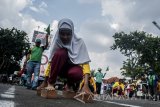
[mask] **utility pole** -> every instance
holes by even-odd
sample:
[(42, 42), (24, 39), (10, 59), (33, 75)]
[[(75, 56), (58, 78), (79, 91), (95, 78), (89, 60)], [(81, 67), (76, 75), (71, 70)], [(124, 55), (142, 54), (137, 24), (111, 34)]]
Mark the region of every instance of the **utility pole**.
[(160, 26), (154, 21), (152, 22), (160, 31)]

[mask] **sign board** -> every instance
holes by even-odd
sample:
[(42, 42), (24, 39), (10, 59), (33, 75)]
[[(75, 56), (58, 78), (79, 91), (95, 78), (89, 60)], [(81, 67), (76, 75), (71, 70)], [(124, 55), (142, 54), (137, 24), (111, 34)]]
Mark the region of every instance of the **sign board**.
[[(36, 39), (40, 39), (41, 40), (41, 44), (43, 47), (46, 43), (46, 33), (38, 31), (34, 31), (33, 35), (32, 42), (35, 42)], [(49, 35), (48, 40), (48, 45), (47, 49), (49, 49), (50, 46), (52, 41), (53, 35)]]
[(44, 76), (45, 71), (47, 67), (48, 61), (48, 56), (49, 50), (45, 50), (43, 53), (41, 61), (40, 73), (39, 76)]
[(33, 35), (32, 42), (35, 42), (36, 39), (40, 39), (41, 40), (41, 44), (44, 46), (46, 43), (46, 33), (38, 31), (34, 31)]

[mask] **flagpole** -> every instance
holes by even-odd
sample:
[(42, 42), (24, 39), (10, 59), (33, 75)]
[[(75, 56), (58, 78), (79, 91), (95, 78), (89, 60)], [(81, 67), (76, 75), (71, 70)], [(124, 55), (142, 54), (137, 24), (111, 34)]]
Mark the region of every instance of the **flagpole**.
[(37, 28), (38, 35), (39, 33), (40, 26), (37, 26), (38, 30)]

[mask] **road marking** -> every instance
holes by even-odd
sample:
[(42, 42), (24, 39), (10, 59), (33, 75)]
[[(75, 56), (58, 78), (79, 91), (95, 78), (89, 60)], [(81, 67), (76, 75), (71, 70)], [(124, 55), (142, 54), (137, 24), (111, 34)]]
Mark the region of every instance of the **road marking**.
[(12, 101), (10, 101), (0, 100), (0, 107), (15, 107), (15, 103)]
[(13, 86), (8, 89), (8, 90), (1, 94), (0, 95), (2, 98), (15, 98), (14, 91), (15, 93), (15, 86)]
[(133, 105), (121, 103), (109, 101), (106, 101), (94, 99), (94, 100), (98, 101), (107, 102), (107, 103), (119, 105), (127, 107), (142, 107), (140, 106)]
[[(5, 98), (15, 98), (15, 86), (13, 86), (11, 87), (3, 93), (1, 95), (0, 93), (0, 97)], [(9, 101), (7, 100), (0, 100), (0, 107), (15, 107), (15, 103), (9, 99)]]
[(14, 95), (5, 94), (1, 94), (1, 97), (6, 98), (15, 98)]
[(13, 95), (16, 93), (10, 92), (4, 92), (4, 94), (8, 94)]

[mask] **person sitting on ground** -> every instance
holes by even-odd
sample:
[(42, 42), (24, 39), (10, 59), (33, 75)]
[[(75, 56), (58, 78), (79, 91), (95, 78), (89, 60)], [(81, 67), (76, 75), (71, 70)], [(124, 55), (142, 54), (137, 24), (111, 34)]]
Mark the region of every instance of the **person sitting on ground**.
[(49, 60), (51, 64), (51, 68), (48, 80), (48, 86), (44, 89), (51, 90), (55, 90), (55, 87), (54, 89), (53, 85), (56, 81), (57, 77), (58, 76), (62, 77), (67, 78), (67, 84), (69, 88), (72, 84), (73, 84), (82, 80), (84, 74), (84, 80), (85, 82), (83, 87), (83, 91), (87, 93), (91, 94), (91, 92), (88, 86), (88, 80), (90, 73), (90, 68), (89, 64), (90, 60), (87, 50), (87, 49), (82, 39), (77, 37), (74, 32), (74, 27), (73, 22), (69, 19), (63, 19), (59, 21), (58, 25), (58, 29), (55, 35), (54, 40), (50, 48), (51, 48), (51, 52), (49, 58)]
[(119, 82), (115, 82), (112, 87), (112, 93), (114, 96), (115, 92), (117, 95), (124, 95), (124, 85), (121, 79), (120, 78)]
[(135, 84), (133, 82), (130, 86), (129, 94), (129, 98), (132, 98), (135, 92)]

